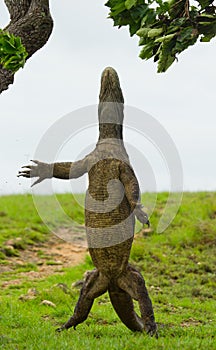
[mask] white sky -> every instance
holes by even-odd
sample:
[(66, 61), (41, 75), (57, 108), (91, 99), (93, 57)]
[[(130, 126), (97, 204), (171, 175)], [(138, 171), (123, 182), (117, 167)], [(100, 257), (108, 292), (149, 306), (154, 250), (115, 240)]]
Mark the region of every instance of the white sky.
[[(0, 163), (1, 167), (0, 194), (29, 192), (29, 180), (16, 177), (17, 171), (34, 157), (35, 150), (42, 136), (59, 118), (76, 109), (97, 103), (101, 72), (107, 66), (113, 66), (118, 72), (127, 105), (136, 107), (152, 115), (167, 131), (172, 138), (180, 154), (184, 173), (184, 189), (192, 191), (197, 190), (216, 190), (216, 171), (215, 150), (216, 118), (215, 113), (216, 71), (215, 67), (216, 49), (216, 39), (209, 43), (198, 43), (179, 56), (179, 62), (174, 64), (165, 74), (157, 74), (156, 64), (151, 61), (143, 61), (139, 58), (138, 37), (130, 38), (127, 28), (118, 29), (113, 27), (113, 21), (107, 18), (108, 8), (104, 7), (103, 2), (93, 1), (78, 2), (51, 0), (51, 10), (55, 24), (54, 30), (48, 43), (27, 62), (25, 67), (16, 74), (14, 84), (0, 96), (0, 117), (1, 121), (0, 136)], [(169, 190), (169, 175), (163, 162), (155, 150), (151, 152), (151, 146), (145, 146), (146, 140), (141, 139), (138, 148), (148, 148), (146, 156), (148, 163), (152, 164), (152, 172), (157, 181), (156, 191)], [(71, 140), (59, 154), (59, 160), (74, 160), (81, 150), (86, 148), (97, 139), (97, 128), (92, 128), (83, 138)], [(4, 27), (9, 21), (7, 10), (3, 0), (0, 0), (0, 26)], [(145, 170), (131, 156), (131, 160), (142, 184), (145, 184)], [(64, 181), (56, 180), (55, 191), (66, 191), (71, 190)], [(78, 181), (74, 179), (73, 190), (84, 191)], [(129, 132), (125, 134), (127, 142), (133, 144), (134, 135)], [(152, 186), (142, 185), (143, 190), (152, 190)]]

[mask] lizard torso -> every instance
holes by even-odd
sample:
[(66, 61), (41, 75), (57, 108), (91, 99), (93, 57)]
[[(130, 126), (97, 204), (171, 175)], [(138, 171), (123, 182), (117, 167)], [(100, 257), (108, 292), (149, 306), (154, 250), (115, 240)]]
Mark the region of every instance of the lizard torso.
[(107, 140), (99, 141), (96, 148), (88, 158), (88, 167), (89, 187), (86, 195), (85, 210), (85, 222), (89, 251), (92, 258), (93, 262), (97, 269), (106, 275), (117, 278), (127, 266), (134, 232), (134, 223), (135, 219), (127, 198), (124, 192), (124, 188), (121, 179), (121, 172), (122, 164), (129, 164), (129, 158), (121, 141), (109, 139)]

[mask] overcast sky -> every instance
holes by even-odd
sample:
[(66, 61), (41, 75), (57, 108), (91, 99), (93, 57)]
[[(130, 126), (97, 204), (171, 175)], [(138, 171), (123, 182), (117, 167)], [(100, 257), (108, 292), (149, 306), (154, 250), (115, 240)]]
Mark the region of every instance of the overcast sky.
[[(215, 61), (216, 57), (216, 39), (209, 43), (198, 43), (179, 56), (179, 62), (174, 64), (166, 73), (158, 74), (155, 64), (151, 61), (143, 61), (139, 58), (138, 37), (130, 38), (127, 28), (118, 29), (113, 27), (112, 20), (107, 19), (108, 9), (100, 1), (90, 1), (78, 2), (51, 0), (51, 10), (55, 25), (53, 33), (47, 45), (37, 52), (15, 76), (15, 83), (0, 96), (0, 116), (1, 120), (0, 137), (0, 163), (1, 167), (0, 194), (29, 192), (29, 180), (16, 177), (18, 170), (32, 159), (44, 133), (63, 116), (79, 108), (97, 104), (101, 72), (107, 66), (113, 66), (118, 72), (127, 105), (136, 107), (149, 114), (164, 128), (173, 140), (180, 155), (184, 174), (184, 190), (216, 190), (216, 147), (215, 143), (216, 125), (215, 107), (216, 79)], [(145, 170), (155, 178), (155, 191), (170, 190), (169, 173), (158, 149), (153, 150), (152, 143), (143, 136), (139, 138), (129, 130), (125, 134), (128, 150), (135, 145), (146, 159), (142, 165), (148, 164), (151, 169), (147, 171), (132, 154), (131, 159), (142, 185), (142, 190), (154, 190), (153, 184), (145, 180)], [(90, 148), (97, 138), (97, 126), (91, 126), (81, 137), (77, 136), (65, 143), (58, 155), (60, 160), (73, 160), (84, 150)], [(7, 10), (3, 0), (0, 0), (0, 24), (3, 28), (9, 21)], [(69, 191), (68, 184), (58, 180), (55, 184), (55, 191)], [(80, 191), (82, 187), (74, 179), (73, 189)], [(144, 118), (136, 128), (145, 128)], [(44, 161), (48, 161), (44, 155)]]

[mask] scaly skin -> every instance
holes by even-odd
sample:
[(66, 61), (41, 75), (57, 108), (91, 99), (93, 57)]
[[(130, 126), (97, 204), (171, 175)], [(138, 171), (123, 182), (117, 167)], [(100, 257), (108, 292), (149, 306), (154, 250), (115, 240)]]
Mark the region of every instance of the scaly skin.
[[(81, 291), (80, 296), (72, 316), (58, 331), (74, 327), (81, 323), (87, 318), (95, 298), (108, 291), (112, 305), (122, 322), (133, 331), (145, 331), (151, 335), (158, 334), (151, 301), (148, 294), (143, 277), (137, 270), (128, 263), (134, 232), (135, 216), (144, 224), (149, 224), (148, 217), (141, 209), (139, 184), (130, 163), (123, 143), (122, 132), (124, 101), (117, 73), (113, 68), (107, 67), (102, 74), (98, 113), (99, 117), (99, 129), (100, 133), (98, 142), (94, 151), (78, 162), (72, 162), (48, 164), (36, 161), (34, 166), (30, 165), (20, 172), (18, 176), (31, 177), (40, 177), (34, 184), (41, 182), (43, 179), (54, 177), (64, 179), (78, 178), (88, 171), (89, 183), (85, 205), (85, 223), (89, 250), (95, 269), (88, 274)], [(141, 317), (134, 312), (133, 299), (138, 301)]]

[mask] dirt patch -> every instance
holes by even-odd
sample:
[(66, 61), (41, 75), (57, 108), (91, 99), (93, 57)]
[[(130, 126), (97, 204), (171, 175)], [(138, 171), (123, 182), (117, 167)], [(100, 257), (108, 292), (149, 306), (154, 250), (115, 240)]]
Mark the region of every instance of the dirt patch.
[(182, 322), (181, 325), (183, 327), (189, 327), (200, 326), (203, 322), (201, 320), (197, 320), (192, 318), (189, 318), (189, 319)]
[[(74, 266), (83, 262), (87, 251), (87, 244), (84, 236), (82, 234), (82, 239), (77, 240), (74, 242), (67, 242), (50, 233), (50, 237), (48, 241), (33, 246), (29, 246), (24, 250), (19, 250), (19, 257), (11, 257), (7, 258), (7, 264), (0, 266), (0, 273), (7, 272), (16, 273), (17, 279), (8, 280), (1, 283), (1, 287), (5, 288), (11, 285), (21, 284), (23, 279), (33, 280), (45, 277), (54, 273), (61, 273), (65, 267), (69, 267)], [(19, 271), (26, 269), (28, 271)], [(61, 230), (58, 234), (61, 235)]]

